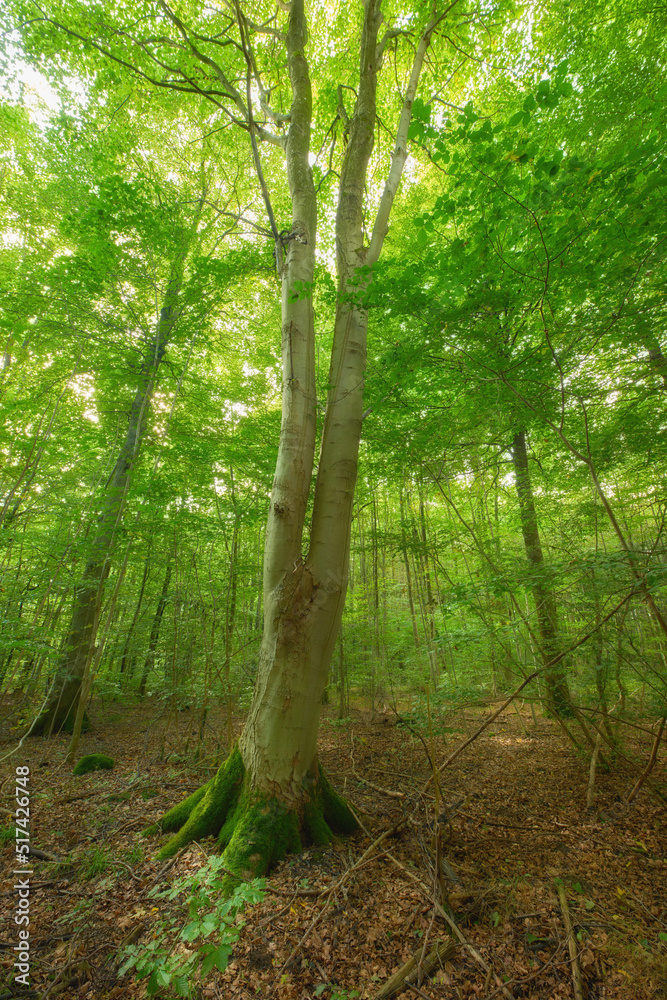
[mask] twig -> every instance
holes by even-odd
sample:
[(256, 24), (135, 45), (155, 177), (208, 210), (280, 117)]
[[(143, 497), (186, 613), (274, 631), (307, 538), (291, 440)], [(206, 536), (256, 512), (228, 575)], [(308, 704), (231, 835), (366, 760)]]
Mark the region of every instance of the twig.
[[(484, 970), (493, 977), (500, 990), (509, 1000), (513, 1000), (512, 996), (502, 982), (500, 978), (485, 961), (479, 953), (467, 940), (454, 921), (436, 901), (435, 906), (439, 914), (451, 928), (463, 946)], [(583, 998), (577, 998), (577, 1000), (583, 1000)]]
[(412, 991), (425, 1000), (430, 1000), (430, 998), (418, 987), (414, 983), (405, 982), (405, 986)]
[[(365, 863), (380, 844), (404, 825), (406, 820), (402, 819), (387, 830), (371, 844), (354, 865), (343, 874), (333, 886), (321, 891), (320, 898), (329, 897), (340, 888), (351, 876), (358, 869)], [(299, 941), (294, 947), (288, 957), (282, 965), (278, 974), (278, 981), (282, 974), (292, 961), (296, 954), (300, 951), (311, 932), (327, 911), (328, 907), (325, 905), (315, 917)]]
[[(465, 748), (477, 739), (481, 734), (512, 702), (517, 696), (531, 681), (551, 668), (590, 639), (592, 635), (596, 632), (626, 604), (637, 592), (633, 589), (606, 615), (586, 634), (552, 659), (542, 667), (532, 672), (515, 690), (500, 707), (497, 711), (492, 714), (473, 735), (466, 740), (450, 755), (438, 769), (440, 773), (455, 760)], [(432, 775), (423, 786), (422, 792), (426, 791), (433, 780)]]
[(446, 941), (438, 940), (430, 951), (425, 957), (421, 946), (411, 957), (384, 985), (375, 995), (373, 1000), (387, 1000), (400, 990), (410, 988), (420, 996), (428, 998), (413, 981), (419, 976), (429, 975), (437, 965), (441, 964), (452, 956), (457, 948), (451, 939)]
[[(438, 773), (444, 771), (460, 754), (464, 749), (478, 738), (481, 734), (505, 709), (530, 682), (542, 673), (545, 668), (534, 671), (521, 683), (504, 703), (481, 726), (450, 755), (438, 769)], [(426, 792), (433, 780), (432, 774), (422, 787), (422, 792)], [(554, 662), (561, 657), (554, 658)]]
[(406, 797), (406, 793), (390, 790), (377, 785), (365, 778), (360, 776), (352, 765), (352, 772), (355, 777), (360, 783), (365, 785), (381, 794), (397, 799), (404, 800)]
[(646, 768), (644, 769), (627, 798), (628, 803), (632, 802), (654, 766), (656, 760), (660, 742), (667, 722), (667, 715), (664, 715), (661, 721)]
[(38, 849), (30, 845), (29, 847), (28, 854), (40, 860), (61, 864), (65, 860), (49, 852)]
[(584, 996), (580, 964), (566, 896), (563, 884), (557, 883), (557, 890), (563, 916), (564, 923), (567, 934), (567, 941), (571, 964), (575, 1000), (584, 1000)]

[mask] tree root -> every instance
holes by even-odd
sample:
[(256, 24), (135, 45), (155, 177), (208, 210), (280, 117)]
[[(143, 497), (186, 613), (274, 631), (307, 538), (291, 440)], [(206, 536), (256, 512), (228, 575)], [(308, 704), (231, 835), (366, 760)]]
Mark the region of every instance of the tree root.
[(319, 764), (315, 777), (304, 786), (303, 796), (298, 808), (289, 808), (277, 799), (257, 792), (252, 786), (237, 746), (211, 780), (168, 812), (155, 824), (143, 832), (146, 836), (161, 831), (175, 833), (159, 852), (159, 859), (170, 858), (190, 842), (212, 836), (216, 837), (232, 880), (256, 878), (264, 874), (287, 854), (300, 851), (303, 843), (328, 844), (337, 833), (351, 833), (359, 827), (343, 798), (333, 790)]

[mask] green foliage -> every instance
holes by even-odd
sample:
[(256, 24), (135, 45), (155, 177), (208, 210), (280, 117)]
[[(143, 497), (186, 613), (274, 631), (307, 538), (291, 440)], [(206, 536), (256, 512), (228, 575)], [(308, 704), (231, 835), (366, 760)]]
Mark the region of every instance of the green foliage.
[[(223, 891), (226, 877), (222, 857), (211, 857), (197, 872), (174, 881), (169, 889), (154, 889), (149, 892), (150, 897), (163, 901), (160, 907), (179, 899), (187, 906), (188, 919), (185, 924), (176, 916), (161, 917), (152, 927), (150, 941), (145, 944), (128, 946), (123, 953), (124, 960), (119, 972), (119, 977), (134, 969), (139, 979), (147, 979), (147, 995), (190, 997), (195, 990), (195, 979), (204, 980), (214, 968), (224, 972), (245, 921), (242, 916), (245, 909), (264, 899), (264, 881), (260, 879), (239, 884), (230, 896)], [(174, 954), (175, 941), (186, 945), (188, 955)]]
[(111, 856), (106, 852), (104, 848), (94, 844), (82, 857), (80, 869), (82, 877), (87, 880), (90, 880), (113, 868), (113, 861)]
[(109, 770), (115, 768), (115, 761), (107, 755), (101, 754), (91, 754), (83, 757), (78, 761), (73, 770), (74, 774), (80, 776), (94, 771), (103, 770)]

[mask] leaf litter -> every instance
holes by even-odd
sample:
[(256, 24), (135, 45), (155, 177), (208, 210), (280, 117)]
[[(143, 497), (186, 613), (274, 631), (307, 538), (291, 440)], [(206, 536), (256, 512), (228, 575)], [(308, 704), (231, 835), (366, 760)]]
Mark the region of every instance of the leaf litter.
[[(578, 998), (613, 1000), (667, 999), (667, 822), (664, 805), (667, 776), (664, 746), (650, 779), (630, 805), (626, 800), (639, 772), (620, 758), (606, 774), (597, 767), (594, 808), (587, 808), (589, 764), (552, 720), (504, 713), (443, 771), (437, 817), (426, 744), (396, 718), (355, 711), (350, 722), (340, 726), (326, 708), (320, 736), (320, 758), (330, 777), (355, 810), (364, 828), (355, 837), (289, 857), (268, 876), (266, 898), (249, 910), (227, 969), (191, 983), (192, 996), (208, 1000), (284, 999), (372, 1000), (414, 954), (422, 960), (438, 941), (453, 941), (456, 948), (426, 976), (392, 994), (398, 998)], [(100, 707), (94, 714), (95, 728), (81, 740), (80, 754), (104, 751), (116, 759), (116, 769), (75, 778), (64, 762), (69, 739), (26, 740), (0, 771), (3, 824), (11, 821), (14, 766), (30, 766), (30, 844), (60, 861), (31, 859), (30, 935), (30, 996), (108, 1000), (146, 997), (146, 981), (118, 974), (123, 944), (147, 942), (161, 910), (149, 890), (197, 871), (214, 843), (193, 844), (166, 865), (155, 860), (160, 838), (143, 838), (140, 831), (169, 806), (196, 788), (213, 764), (214, 745), (193, 753), (199, 721), (191, 711), (155, 723), (156, 710), (148, 705), (112, 717)], [(21, 996), (10, 988), (15, 942), (14, 841), (3, 840), (4, 887), (0, 901), (3, 978), (0, 997)], [(434, 724), (433, 749), (439, 766), (495, 708), (468, 707), (450, 713)], [(623, 752), (641, 767), (651, 751), (651, 733), (632, 728)], [(210, 732), (226, 732), (223, 713), (212, 719)], [(2, 756), (17, 744), (9, 733), (3, 733)]]

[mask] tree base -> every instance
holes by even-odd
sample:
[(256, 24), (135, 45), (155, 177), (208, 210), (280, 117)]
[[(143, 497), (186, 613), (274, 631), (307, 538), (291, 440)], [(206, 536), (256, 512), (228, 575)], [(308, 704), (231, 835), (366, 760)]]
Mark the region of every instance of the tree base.
[(239, 750), (236, 746), (214, 778), (165, 814), (158, 823), (143, 831), (146, 836), (160, 831), (176, 833), (159, 852), (159, 858), (165, 859), (172, 856), (190, 842), (209, 836), (216, 836), (228, 870), (235, 879), (252, 879), (264, 874), (287, 854), (298, 852), (306, 842), (321, 845), (330, 843), (336, 834), (352, 834), (359, 826), (343, 798), (334, 791), (319, 764), (315, 776), (304, 785), (303, 795), (298, 808), (289, 808), (277, 799), (265, 796), (252, 789)]
[[(60, 706), (56, 705), (46, 707), (28, 733), (32, 737), (52, 735), (56, 735), (62, 732), (72, 736), (76, 714), (76, 703), (69, 706), (65, 705)], [(81, 729), (82, 734), (88, 732), (91, 728), (91, 723), (88, 714), (84, 712)]]

